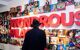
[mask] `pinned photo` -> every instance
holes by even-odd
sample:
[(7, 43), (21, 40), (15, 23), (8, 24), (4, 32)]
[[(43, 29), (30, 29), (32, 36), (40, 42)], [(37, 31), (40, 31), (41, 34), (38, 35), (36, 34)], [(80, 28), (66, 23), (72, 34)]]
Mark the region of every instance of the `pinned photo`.
[(80, 2), (75, 2), (75, 8), (80, 8)]
[(57, 4), (57, 11), (64, 10), (66, 9), (66, 5), (65, 2), (61, 2)]
[(33, 4), (35, 8), (39, 7), (39, 1), (35, 1)]
[(58, 0), (58, 3), (64, 2), (68, 0)]
[(43, 7), (44, 13), (50, 12), (50, 5), (46, 5), (44, 6)]
[(39, 14), (43, 13), (44, 12), (43, 7), (44, 6), (40, 6), (39, 9)]
[(23, 6), (17, 6), (16, 8), (18, 13), (19, 10), (21, 13), (22, 7)]
[(57, 11), (57, 5), (56, 4), (52, 4), (51, 6), (50, 4), (50, 11), (52, 12)]
[(70, 5), (74, 4), (74, 0), (67, 0), (66, 3), (67, 6)]

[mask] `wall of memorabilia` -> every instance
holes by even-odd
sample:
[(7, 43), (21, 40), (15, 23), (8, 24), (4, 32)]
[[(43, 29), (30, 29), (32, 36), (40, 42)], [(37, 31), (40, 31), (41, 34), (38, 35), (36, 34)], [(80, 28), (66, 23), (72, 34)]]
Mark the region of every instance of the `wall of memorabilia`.
[[(65, 11), (67, 7), (73, 5), (74, 7), (74, 9), (80, 9), (80, 1), (78, 0), (77, 1), (73, 0), (54, 0), (56, 1), (52, 0), (46, 0), (42, 2), (40, 1), (39, 0), (37, 1), (30, 0), (29, 3), (24, 5), (24, 11), (22, 11), (22, 6), (19, 6), (10, 8), (10, 11), (2, 12), (0, 14), (0, 43), (9, 44), (17, 46), (22, 46), (24, 38), (23, 36), (19, 37), (18, 38), (18, 33), (20, 33), (19, 30), (20, 29), (13, 28), (11, 31), (10, 28), (11, 30), (10, 25), (10, 20), (11, 18), (22, 17), (33, 15), (37, 15), (40, 14), (38, 15), (46, 13), (51, 13), (56, 12)], [(48, 47), (47, 45), (48, 49), (53, 50), (59, 49), (57, 50), (61, 49), (64, 50), (68, 49), (69, 50), (69, 47), (71, 49), (80, 48), (79, 45), (80, 47), (80, 38), (79, 40), (80, 36), (80, 29), (73, 29), (67, 30), (69, 29), (42, 29), (44, 30), (46, 34), (47, 41)], [(21, 33), (23, 34), (27, 32), (29, 30), (24, 29), (23, 28)], [(72, 9), (71, 7), (70, 10)], [(15, 33), (15, 37), (14, 35)], [(17, 38), (15, 38), (16, 36)], [(41, 4), (42, 3), (42, 6)], [(76, 38), (78, 39), (75, 39)], [(74, 45), (71, 45), (72, 44)]]
[[(77, 45), (80, 45), (79, 43), (80, 43), (79, 39), (80, 41), (80, 39), (76, 37), (78, 35), (79, 37), (79, 34), (80, 30), (78, 29), (73, 29), (69, 30), (65, 29), (46, 29), (48, 30), (45, 29), (46, 34), (47, 38), (46, 36), (47, 39), (48, 49), (55, 50), (60, 50), (62, 46), (62, 49), (64, 50), (77, 49), (76, 47), (80, 47)], [(71, 45), (71, 43), (72, 43), (72, 44)], [(60, 45), (61, 45), (61, 46), (60, 47)], [(73, 46), (73, 47), (72, 48), (72, 46)]]
[[(28, 3), (23, 6), (11, 7), (9, 12), (8, 10), (8, 15), (12, 17), (19, 17), (29, 15), (33, 15), (45, 13), (53, 12), (66, 10), (67, 6), (74, 5), (75, 9), (78, 8), (80, 8), (80, 3), (79, 5), (80, 1), (79, 0), (75, 1), (77, 0), (54, 0), (56, 1), (52, 0), (46, 0), (42, 1), (44, 0), (39, 1), (41, 0), (38, 0), (34, 1), (36, 0), (32, 1), (34, 0), (29, 0)], [(23, 12), (22, 9), (22, 8), (24, 8)]]

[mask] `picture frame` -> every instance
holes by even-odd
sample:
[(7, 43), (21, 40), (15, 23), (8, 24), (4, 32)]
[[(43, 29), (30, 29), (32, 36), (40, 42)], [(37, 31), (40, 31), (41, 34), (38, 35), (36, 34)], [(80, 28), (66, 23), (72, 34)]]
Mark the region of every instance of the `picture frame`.
[(39, 1), (34, 1), (33, 5), (34, 5), (35, 8), (39, 7)]
[(51, 4), (50, 7), (50, 12), (58, 11), (57, 10), (57, 4)]
[(23, 6), (17, 6), (16, 8), (17, 12), (20, 11), (21, 13), (22, 7)]
[(50, 5), (44, 5), (43, 7), (44, 13), (46, 13), (50, 12)]
[(12, 13), (17, 12), (17, 11), (16, 7), (12, 7), (11, 9), (10, 7), (10, 12)]
[(71, 5), (75, 4), (74, 3), (74, 0), (68, 0), (64, 3), (66, 3), (66, 6)]
[(60, 2), (62, 3), (58, 3), (57, 6), (57, 11), (65, 10), (66, 8), (66, 3), (64, 2)]
[(79, 8), (80, 8), (80, 2), (75, 2), (74, 4), (76, 9)]

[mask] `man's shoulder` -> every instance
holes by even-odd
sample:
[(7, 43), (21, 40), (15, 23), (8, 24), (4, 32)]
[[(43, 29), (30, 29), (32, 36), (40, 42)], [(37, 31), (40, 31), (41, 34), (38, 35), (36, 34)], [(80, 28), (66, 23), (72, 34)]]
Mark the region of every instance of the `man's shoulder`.
[(39, 29), (32, 29), (27, 32), (28, 33), (37, 31), (36, 32), (38, 31), (39, 32), (45, 32), (43, 30)]

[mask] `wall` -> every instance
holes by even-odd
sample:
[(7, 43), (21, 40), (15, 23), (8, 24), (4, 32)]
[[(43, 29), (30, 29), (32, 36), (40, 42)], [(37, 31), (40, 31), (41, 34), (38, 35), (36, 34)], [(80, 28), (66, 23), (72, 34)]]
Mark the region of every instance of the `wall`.
[[(13, 0), (9, 2), (4, 2), (2, 1), (2, 2), (0, 1), (0, 3), (2, 3), (3, 4), (4, 3), (4, 5), (7, 5), (8, 6), (2, 7), (0, 8), (0, 12), (9, 11), (11, 7), (15, 7), (20, 5), (22, 6), (22, 12), (24, 10), (24, 5), (30, 2), (30, 0), (16, 0), (17, 1)], [(44, 3), (43, 0), (34, 0), (34, 1), (39, 1), (40, 3), (39, 3), (39, 6), (43, 6), (45, 4), (45, 0), (44, 0)], [(57, 3), (57, 0), (52, 0), (52, 2), (50, 2), (54, 4)], [(51, 0), (48, 0), (51, 1)], [(54, 2), (53, 1), (54, 1)]]

